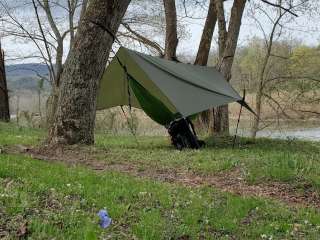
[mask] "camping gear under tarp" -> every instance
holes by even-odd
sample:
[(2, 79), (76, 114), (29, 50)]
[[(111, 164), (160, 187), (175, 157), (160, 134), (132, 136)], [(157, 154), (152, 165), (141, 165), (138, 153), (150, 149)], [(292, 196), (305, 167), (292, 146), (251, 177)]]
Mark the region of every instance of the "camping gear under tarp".
[(168, 132), (171, 138), (171, 142), (174, 147), (179, 150), (181, 150), (185, 148), (198, 149), (204, 146), (205, 145), (204, 141), (198, 140), (194, 127), (191, 121), (187, 118), (180, 118), (175, 120), (174, 120), (169, 124), (168, 128)]
[(144, 110), (147, 115), (160, 124), (167, 126), (175, 119), (179, 117), (185, 118), (208, 109), (237, 101), (248, 107), (240, 96), (224, 78), (216, 68), (212, 67), (199, 66), (166, 60), (159, 57), (155, 57), (144, 54), (121, 47), (112, 61), (105, 71), (100, 83), (97, 101), (97, 109), (100, 110), (118, 106), (129, 105)]

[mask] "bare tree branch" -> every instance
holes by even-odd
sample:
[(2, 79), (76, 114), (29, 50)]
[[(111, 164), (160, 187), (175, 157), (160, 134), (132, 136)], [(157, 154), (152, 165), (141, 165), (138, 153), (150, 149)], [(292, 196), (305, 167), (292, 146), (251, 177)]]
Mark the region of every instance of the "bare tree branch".
[(46, 37), (43, 30), (42, 25), (40, 20), (37, 6), (35, 2), (35, 0), (32, 0), (33, 5), (35, 12), (38, 24), (45, 46), (45, 48), (47, 52), (49, 62), (51, 71), (50, 71), (53, 76), (53, 79), (55, 79), (55, 73), (52, 61), (52, 59), (48, 44)]
[(291, 14), (296, 17), (298, 17), (298, 15), (291, 10), (293, 8), (286, 8), (284, 7), (280, 4), (273, 3), (269, 1), (265, 0), (260, 0), (263, 2), (274, 7), (280, 8), (281, 9)]
[[(133, 34), (135, 40), (139, 41), (140, 42), (153, 48), (158, 52), (160, 56), (163, 56), (164, 54), (163, 49), (158, 43), (154, 42), (135, 31), (127, 24), (126, 23), (122, 23), (122, 27), (123, 26), (132, 34)], [(124, 36), (131, 37), (133, 36), (126, 35)]]
[(1, 1), (0, 0), (0, 4), (4, 10), (6, 14), (14, 23), (15, 24), (24, 32), (28, 35), (30, 39), (35, 45), (39, 51), (39, 52), (42, 57), (42, 58), (46, 60), (45, 63), (51, 73), (52, 69), (50, 66), (51, 65), (49, 61), (48, 57), (46, 57), (44, 52), (43, 51), (41, 47), (32, 34), (16, 19), (9, 11), (6, 5)]

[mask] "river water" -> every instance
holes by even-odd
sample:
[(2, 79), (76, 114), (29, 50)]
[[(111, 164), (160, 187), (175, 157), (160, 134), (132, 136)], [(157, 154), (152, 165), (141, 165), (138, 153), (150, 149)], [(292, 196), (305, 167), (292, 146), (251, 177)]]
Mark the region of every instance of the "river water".
[(284, 130), (265, 130), (258, 132), (257, 136), (260, 137), (278, 138), (281, 139), (299, 139), (303, 140), (320, 141), (320, 127), (318, 128), (296, 129)]
[[(269, 126), (262, 130), (257, 133), (257, 137), (273, 138), (280, 139), (294, 139), (316, 141), (320, 141), (320, 119), (310, 119), (305, 121), (301, 120), (291, 121), (281, 121), (277, 122), (271, 121), (263, 123), (262, 126), (265, 125)], [(238, 136), (246, 137), (250, 136), (251, 121), (242, 120), (240, 124), (238, 132)], [(231, 133), (232, 131), (234, 134), (236, 122), (231, 120)]]

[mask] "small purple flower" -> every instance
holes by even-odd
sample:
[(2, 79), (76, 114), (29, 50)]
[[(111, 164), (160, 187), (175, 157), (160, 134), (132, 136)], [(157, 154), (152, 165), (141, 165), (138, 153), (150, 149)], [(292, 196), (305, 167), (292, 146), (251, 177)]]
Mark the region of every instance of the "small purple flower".
[(98, 214), (98, 215), (100, 219), (99, 224), (102, 228), (106, 228), (110, 226), (112, 221), (112, 220), (109, 216), (106, 210), (100, 210)]

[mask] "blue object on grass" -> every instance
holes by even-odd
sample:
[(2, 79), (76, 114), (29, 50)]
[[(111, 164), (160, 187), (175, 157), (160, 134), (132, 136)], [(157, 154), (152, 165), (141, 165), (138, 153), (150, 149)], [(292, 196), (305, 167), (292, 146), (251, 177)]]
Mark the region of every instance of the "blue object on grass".
[(98, 214), (98, 215), (100, 219), (99, 224), (102, 228), (106, 228), (110, 226), (112, 221), (112, 220), (109, 216), (106, 210), (100, 210)]

